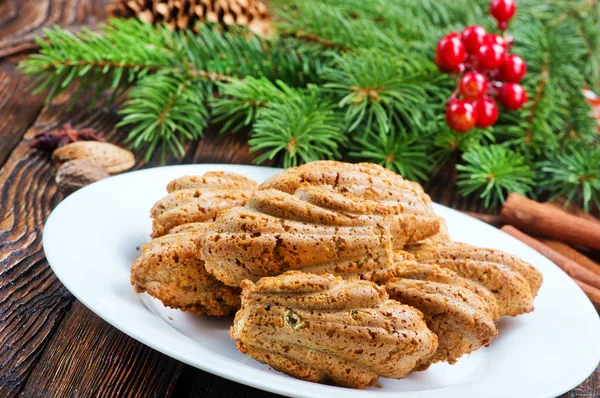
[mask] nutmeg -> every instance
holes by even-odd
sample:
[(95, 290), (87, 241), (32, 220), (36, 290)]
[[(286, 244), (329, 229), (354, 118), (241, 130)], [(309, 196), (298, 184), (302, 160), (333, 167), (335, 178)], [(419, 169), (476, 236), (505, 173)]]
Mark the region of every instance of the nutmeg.
[(66, 162), (59, 168), (55, 178), (60, 192), (66, 196), (79, 189), (94, 182), (110, 177), (109, 173), (101, 167), (94, 163), (88, 159), (74, 159)]
[(117, 174), (127, 170), (134, 166), (135, 160), (133, 153), (117, 146), (106, 142), (88, 141), (78, 141), (66, 145), (55, 150), (52, 155), (52, 159), (60, 166), (67, 161), (78, 159), (88, 159), (93, 163), (102, 168), (107, 172), (111, 174)]

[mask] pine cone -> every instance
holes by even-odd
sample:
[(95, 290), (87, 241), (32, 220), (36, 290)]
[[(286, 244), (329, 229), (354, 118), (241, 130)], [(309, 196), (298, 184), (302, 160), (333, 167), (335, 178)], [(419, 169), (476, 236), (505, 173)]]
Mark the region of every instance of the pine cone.
[(265, 4), (258, 0), (114, 0), (113, 4), (109, 5), (108, 11), (111, 16), (125, 18), (137, 18), (143, 21), (155, 24), (166, 23), (172, 30), (184, 30), (188, 29), (197, 30), (196, 24), (207, 22), (218, 23), (223, 26), (232, 25), (246, 26), (255, 33), (262, 36), (269, 36), (270, 27), (269, 16)]

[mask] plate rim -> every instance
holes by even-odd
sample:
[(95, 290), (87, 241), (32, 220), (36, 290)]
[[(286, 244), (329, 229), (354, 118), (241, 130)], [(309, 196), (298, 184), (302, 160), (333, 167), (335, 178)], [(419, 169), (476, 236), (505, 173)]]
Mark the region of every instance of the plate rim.
[[(98, 309), (65, 282), (62, 274), (53, 263), (46, 250), (47, 234), (47, 225), (53, 225), (53, 217), (72, 201), (74, 201), (92, 186), (102, 185), (113, 179), (131, 178), (131, 176), (140, 173), (150, 173), (157, 169), (198, 168), (199, 173), (220, 169), (243, 169), (268, 170), (274, 172), (284, 170), (279, 168), (240, 164), (210, 163), (208, 164), (194, 164), (172, 165), (148, 168), (137, 170), (111, 177), (91, 184), (73, 193), (57, 204), (44, 223), (42, 238), (42, 244), (45, 256), (54, 274), (73, 296), (103, 320), (130, 337), (161, 353), (188, 365), (223, 378), (261, 390), (271, 392), (285, 396), (292, 396), (289, 388), (283, 388), (278, 384), (260, 383), (260, 378), (254, 379), (227, 367), (218, 367), (212, 366), (206, 361), (195, 361), (191, 363), (186, 355), (181, 354), (167, 345), (156, 344), (152, 339), (148, 339), (144, 334), (123, 324)], [(296, 396), (309, 397), (326, 397), (338, 394), (342, 391), (347, 392), (363, 391), (308, 382), (293, 378), (278, 372), (272, 376), (279, 376), (285, 378), (287, 382), (293, 384), (300, 383), (308, 392), (312, 392), (310, 386), (314, 385), (318, 386), (318, 390), (331, 390), (332, 395), (324, 395), (317, 391), (315, 395), (300, 394)], [(557, 271), (563, 274), (584, 294), (578, 286), (560, 268), (524, 243), (500, 230), (495, 229), (508, 237), (514, 244), (534, 253), (553, 265)], [(434, 208), (438, 207), (462, 217), (467, 217), (470, 221), (493, 228), (482, 221), (447, 206), (433, 202)], [(588, 378), (599, 365), (596, 364), (579, 380), (569, 387), (558, 393), (559, 394), (572, 390)], [(427, 393), (427, 389), (402, 393), (381, 391), (381, 395), (398, 394), (402, 396), (421, 393)], [(175, 329), (182, 337), (197, 345), (194, 340)], [(237, 364), (250, 370), (254, 373), (259, 370), (241, 364)], [(587, 308), (596, 312), (591, 302), (587, 300)], [(600, 364), (600, 344), (598, 344), (598, 360)], [(600, 330), (600, 316), (597, 323)], [(554, 397), (554, 392), (546, 397)], [(216, 354), (207, 351), (211, 356)], [(152, 316), (159, 318), (154, 312)], [(224, 170), (235, 172), (234, 170)]]

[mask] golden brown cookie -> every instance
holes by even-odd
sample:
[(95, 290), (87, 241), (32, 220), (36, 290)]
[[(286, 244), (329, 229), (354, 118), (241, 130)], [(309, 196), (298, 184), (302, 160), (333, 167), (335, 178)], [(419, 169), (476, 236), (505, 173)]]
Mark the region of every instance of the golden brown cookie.
[(243, 176), (234, 173), (220, 172), (209, 172), (201, 176), (185, 176), (172, 181), (167, 186), (168, 195), (157, 202), (151, 210), (152, 224), (153, 231), (151, 237), (158, 237), (166, 234), (179, 225), (190, 223), (212, 221), (224, 210), (236, 206), (243, 205), (257, 187), (257, 183)]
[(200, 176), (184, 176), (170, 182), (167, 186), (167, 192), (171, 193), (176, 191), (188, 189), (203, 188), (243, 190), (252, 191), (256, 190), (258, 184), (254, 181), (244, 176), (235, 173), (220, 171), (212, 171)]
[(257, 360), (291, 376), (308, 381), (335, 384), (347, 387), (358, 388), (374, 385), (379, 377), (403, 378), (420, 362), (431, 356), (437, 348), (437, 338), (427, 327), (420, 312), (410, 307), (389, 299), (384, 288), (367, 281), (347, 281), (331, 275), (320, 276), (291, 271), (279, 276), (263, 278), (255, 284), (249, 281), (243, 281), (242, 306), (236, 315), (230, 334), (237, 342), (238, 349)]
[(434, 214), (429, 196), (425, 193), (419, 184), (405, 180), (400, 176), (380, 166), (370, 163), (353, 164), (333, 161), (316, 161), (297, 167), (290, 168), (271, 177), (261, 184), (259, 189), (276, 189), (287, 193), (294, 194), (300, 189), (312, 186), (321, 188), (348, 198), (353, 198), (356, 202), (363, 200), (375, 202), (389, 214), (389, 220), (393, 228), (401, 229), (402, 233), (394, 236), (403, 238), (394, 242), (394, 247), (401, 249), (405, 242), (414, 242), (425, 239), (439, 232), (440, 219)]
[(202, 256), (209, 272), (229, 286), (238, 286), (245, 279), (255, 281), (264, 276), (274, 276), (289, 270), (299, 270), (316, 274), (330, 273), (349, 278), (359, 278), (373, 280), (385, 279), (390, 276), (393, 254), (389, 227), (382, 216), (357, 214), (320, 207), (295, 195), (291, 195), (277, 190), (262, 190), (255, 193), (244, 207), (237, 207), (227, 211), (211, 224), (205, 236)]
[(490, 292), (478, 285), (459, 276), (451, 270), (442, 268), (434, 264), (421, 264), (415, 261), (413, 256), (405, 252), (397, 252), (396, 256), (395, 271), (396, 276), (388, 281), (385, 286), (390, 298), (414, 307), (423, 312), (427, 325), (438, 337), (439, 346), (434, 356), (418, 363), (418, 370), (427, 369), (430, 364), (441, 361), (453, 363), (462, 356), (490, 343), (497, 335), (497, 329), (494, 321), (497, 311), (495, 299)]
[(199, 237), (203, 232), (184, 232), (168, 235), (154, 239), (143, 247), (141, 256), (136, 260), (131, 269), (130, 279), (137, 293), (145, 292), (162, 301), (165, 306), (199, 314), (206, 314), (214, 316), (226, 316), (239, 308), (240, 301), (239, 297), (240, 289), (226, 286), (208, 273), (204, 267), (204, 262), (198, 259), (198, 249), (197, 244), (202, 241)]
[(452, 270), (462, 277), (470, 280), (484, 287), (494, 295), (498, 306), (498, 316), (506, 315), (515, 316), (533, 311), (533, 301), (542, 283), (542, 274), (531, 265), (511, 255), (492, 249), (480, 248), (464, 243), (448, 241), (446, 242), (433, 242), (426, 244), (412, 244), (406, 247), (407, 251), (414, 255), (419, 263), (435, 264)]

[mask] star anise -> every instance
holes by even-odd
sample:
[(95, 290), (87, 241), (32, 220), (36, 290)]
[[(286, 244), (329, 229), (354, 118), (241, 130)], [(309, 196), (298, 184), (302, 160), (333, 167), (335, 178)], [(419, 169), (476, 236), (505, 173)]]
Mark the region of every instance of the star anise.
[(57, 148), (61, 147), (73, 142), (80, 141), (106, 141), (104, 138), (100, 137), (94, 129), (90, 128), (86, 128), (79, 130), (74, 129), (70, 123), (65, 123), (62, 126), (55, 130), (50, 130), (36, 135), (30, 143), (30, 147), (45, 151), (53, 151)]

